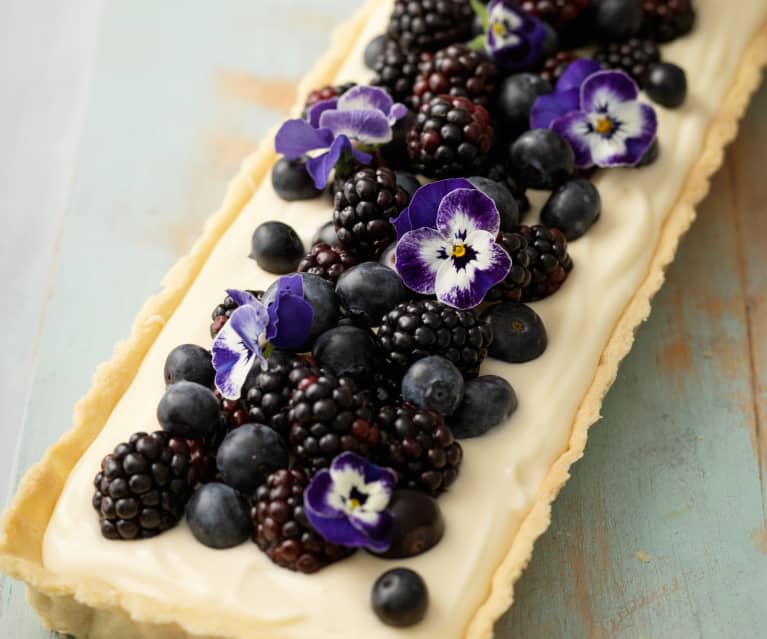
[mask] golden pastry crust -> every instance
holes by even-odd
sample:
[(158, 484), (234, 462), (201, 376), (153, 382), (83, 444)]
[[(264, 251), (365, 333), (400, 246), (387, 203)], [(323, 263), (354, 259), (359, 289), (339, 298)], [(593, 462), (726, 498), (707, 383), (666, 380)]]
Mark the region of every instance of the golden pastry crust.
[[(24, 477), (14, 501), (4, 515), (0, 545), (0, 570), (27, 583), (29, 599), (47, 626), (88, 639), (240, 639), (247, 620), (235, 617), (212, 619), (203, 611), (163, 605), (146, 597), (125, 594), (94, 580), (79, 580), (75, 583), (44, 569), (41, 556), (43, 537), (55, 505), (72, 468), (93, 441), (138, 370), (148, 349), (177, 307), (217, 243), (256, 191), (277, 157), (268, 141), (257, 153), (246, 159), (238, 176), (231, 182), (222, 207), (209, 219), (198, 242), (165, 276), (163, 291), (147, 301), (135, 321), (130, 338), (116, 346), (112, 360), (96, 369), (91, 390), (75, 405), (73, 426)], [(465, 633), (466, 639), (485, 639), (492, 636), (494, 623), (513, 603), (513, 586), (530, 559), (534, 542), (549, 526), (552, 502), (569, 477), (569, 467), (583, 455), (589, 426), (598, 420), (602, 400), (615, 378), (619, 363), (631, 348), (636, 328), (649, 316), (651, 299), (663, 283), (665, 269), (674, 257), (678, 243), (695, 218), (695, 207), (709, 191), (710, 176), (721, 166), (725, 146), (735, 138), (738, 123), (760, 81), (762, 68), (767, 62), (767, 28), (765, 24), (744, 52), (738, 73), (708, 131), (701, 156), (691, 169), (677, 202), (668, 215), (645, 279), (629, 302), (604, 349), (593, 380), (573, 420), (568, 447), (550, 468), (535, 500), (488, 586), (488, 595), (471, 620)], [(379, 2), (371, 0), (334, 34), (333, 45), (302, 83), (298, 94), (304, 97), (310, 88), (330, 83), (348, 54), (349, 47)], [(276, 637), (272, 628), (264, 636), (250, 625), (247, 635)]]

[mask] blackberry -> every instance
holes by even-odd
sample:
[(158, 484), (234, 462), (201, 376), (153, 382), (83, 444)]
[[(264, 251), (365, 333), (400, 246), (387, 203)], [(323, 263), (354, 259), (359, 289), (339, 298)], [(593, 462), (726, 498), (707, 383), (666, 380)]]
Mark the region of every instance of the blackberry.
[(185, 440), (172, 437), (163, 430), (149, 434), (141, 432), (133, 434), (127, 443), (118, 444), (113, 451), (102, 460), (101, 470), (94, 479), (95, 493), (92, 500), (93, 506), (99, 514), (101, 533), (106, 539), (119, 540), (143, 539), (153, 537), (175, 526), (184, 514), (184, 509), (197, 479), (191, 460), (190, 450)]
[(579, 55), (570, 51), (561, 51), (545, 60), (540, 75), (554, 87), (561, 76), (571, 63), (579, 59)]
[(404, 50), (397, 42), (389, 41), (383, 53), (379, 58), (374, 68), (374, 75), (371, 84), (385, 89), (394, 100), (412, 104), (412, 92), (415, 81), (419, 73), (419, 65), (430, 58), (430, 54)]
[(642, 0), (643, 21), (641, 34), (645, 37), (661, 43), (665, 43), (687, 34), (692, 30), (696, 19), (696, 14), (692, 0)]
[(290, 398), (300, 382), (307, 377), (318, 374), (311, 363), (305, 358), (275, 350), (268, 359), (266, 369), (256, 366), (248, 378), (243, 388), (243, 400), (248, 422), (263, 424), (269, 426), (282, 435), (287, 436), (289, 430), (288, 407)]
[(567, 251), (567, 241), (564, 236), (559, 230), (541, 225), (519, 227), (516, 234), (525, 240), (527, 245), (523, 248), (519, 238), (502, 238), (502, 245), (513, 241), (513, 246), (518, 247), (511, 255), (513, 263), (515, 258), (524, 263), (523, 251), (529, 260), (527, 267), (530, 274), (530, 282), (522, 288), (521, 301), (528, 302), (544, 299), (559, 290), (573, 268), (573, 262)]
[(402, 372), (418, 359), (432, 355), (440, 355), (453, 362), (465, 376), (475, 376), (487, 354), (487, 350), (492, 340), (492, 332), (488, 324), (482, 320), (471, 310), (457, 310), (434, 300), (420, 300), (401, 304), (384, 316), (377, 338), (388, 363)]
[(343, 247), (353, 252), (360, 261), (367, 259), (376, 259), (390, 243), (396, 239), (396, 233), (389, 219), (395, 217), (409, 205), (410, 197), (406, 190), (398, 185), (394, 171), (386, 168), (362, 168), (344, 182), (343, 188), (335, 194), (333, 219), (339, 240)]
[(276, 565), (302, 573), (313, 573), (330, 564), (353, 554), (351, 549), (330, 544), (316, 533), (305, 516), (303, 495), (309, 480), (304, 472), (298, 469), (277, 471), (269, 476), (263, 485), (258, 488), (254, 505), (251, 510), (253, 528), (252, 539)]
[(410, 403), (401, 403), (396, 405), (385, 406), (378, 411), (377, 420), (380, 426), (382, 443), (380, 455), (382, 464), (391, 468), (397, 473), (399, 486), (423, 491), (433, 496), (437, 496), (446, 490), (456, 479), (463, 456), (462, 448), (454, 438), (442, 415), (434, 411), (418, 408)]
[(351, 451), (366, 457), (380, 442), (379, 428), (374, 424), (369, 395), (365, 392), (360, 392), (354, 382), (345, 378), (337, 378), (324, 371), (317, 376), (309, 376), (302, 381), (290, 400), (288, 418), (290, 425), (289, 444), (299, 466), (304, 467), (311, 476), (319, 469), (328, 467), (334, 458), (342, 452)]
[(512, 258), (512, 267), (506, 278), (490, 290), (486, 297), (486, 301), (491, 302), (505, 301), (518, 302), (522, 300), (524, 290), (532, 284), (532, 274), (530, 268), (532, 257), (528, 249), (529, 244), (527, 237), (517, 232), (501, 232), (498, 238), (498, 242)]
[(587, 10), (591, 9), (593, 4), (592, 0), (516, 0), (516, 2), (522, 9), (548, 23), (558, 31), (562, 30), (584, 14)]
[(317, 275), (332, 282), (336, 282), (340, 276), (349, 268), (357, 264), (357, 260), (349, 250), (342, 247), (333, 247), (324, 243), (318, 243), (313, 246), (311, 250), (301, 261), (298, 266), (298, 271)]
[(651, 67), (662, 59), (658, 45), (650, 40), (642, 40), (633, 38), (627, 41), (613, 43), (606, 45), (595, 54), (594, 58), (606, 68), (621, 70), (633, 77), (641, 87), (643, 85)]
[(440, 179), (449, 177), (481, 174), (487, 162), (487, 157), (493, 146), (495, 135), (488, 111), (464, 97), (438, 96), (423, 104), (418, 112), (415, 123), (407, 135), (408, 152), (415, 172), (434, 178)]
[(232, 400), (223, 398), (219, 391), (214, 391), (220, 403), (221, 415), (227, 431), (238, 427), (248, 422), (248, 416), (243, 404), (240, 400)]
[(412, 106), (417, 109), (424, 103), (439, 95), (461, 96), (471, 99), (474, 103), (487, 107), (489, 99), (495, 91), (497, 73), (495, 65), (486, 55), (471, 49), (466, 44), (453, 44), (438, 52), (421, 63), (418, 76), (414, 84)]
[(466, 0), (395, 0), (394, 8), (390, 18), (387, 33), (391, 39), (398, 42), (404, 50), (434, 51), (454, 43), (467, 41), (471, 38), (474, 14), (470, 3)]
[[(227, 322), (232, 313), (238, 307), (233, 299), (227, 295), (222, 302), (215, 307), (212, 312), (211, 317), (213, 321), (210, 326), (210, 330), (211, 338), (215, 338), (218, 333)], [(263, 291), (246, 291), (259, 299), (263, 296)]]
[(333, 99), (339, 97), (357, 84), (355, 83), (352, 82), (340, 85), (330, 85), (317, 89), (311, 91), (307, 96), (305, 103), (305, 111), (318, 102)]

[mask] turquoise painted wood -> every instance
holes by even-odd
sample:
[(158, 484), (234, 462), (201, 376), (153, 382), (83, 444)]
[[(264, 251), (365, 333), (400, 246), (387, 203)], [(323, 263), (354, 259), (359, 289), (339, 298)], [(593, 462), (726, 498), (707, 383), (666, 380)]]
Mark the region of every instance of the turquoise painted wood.
[[(533, 561), (518, 585), (516, 606), (497, 626), (499, 639), (530, 637), (757, 637), (767, 635), (767, 505), (765, 499), (767, 356), (767, 226), (762, 209), (767, 199), (767, 187), (761, 177), (767, 138), (762, 126), (767, 112), (767, 90), (763, 90), (752, 107), (744, 129), (669, 274), (669, 280), (605, 404), (603, 421), (593, 429), (587, 454), (555, 505), (551, 530), (538, 542)], [(358, 4), (358, 0), (225, 1), (216, 4), (138, 1), (112, 3), (107, 15), (73, 192), (62, 235), (58, 263), (13, 481), (69, 426), (72, 403), (87, 390), (95, 365), (109, 357), (113, 343), (126, 335), (137, 310), (172, 263), (188, 249), (243, 156), (292, 101), (292, 86), (328, 43), (328, 29)], [(0, 584), (0, 637), (48, 638), (23, 598), (23, 587), (5, 578)]]

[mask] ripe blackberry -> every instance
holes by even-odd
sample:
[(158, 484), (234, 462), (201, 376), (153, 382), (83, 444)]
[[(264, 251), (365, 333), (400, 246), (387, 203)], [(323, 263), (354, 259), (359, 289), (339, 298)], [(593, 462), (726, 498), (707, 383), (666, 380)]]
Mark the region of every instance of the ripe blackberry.
[(486, 296), (486, 301), (491, 302), (505, 301), (518, 302), (522, 300), (524, 290), (532, 284), (532, 274), (530, 268), (533, 257), (528, 251), (529, 243), (526, 236), (518, 232), (500, 232), (498, 242), (512, 258), (512, 267), (506, 278), (491, 289)]
[(650, 40), (642, 40), (633, 38), (627, 41), (612, 43), (605, 46), (595, 54), (594, 58), (605, 66), (605, 68), (621, 70), (627, 73), (635, 79), (639, 85), (643, 85), (650, 69), (653, 65), (662, 59), (658, 45)]
[(357, 264), (357, 260), (350, 251), (342, 247), (333, 247), (324, 243), (318, 243), (313, 246), (311, 250), (300, 262), (297, 270), (317, 275), (332, 282), (336, 282), (343, 272)]
[(567, 26), (583, 15), (583, 13), (590, 9), (593, 4), (592, 0), (516, 0), (517, 4), (526, 11), (546, 22), (559, 31), (563, 30)]
[(220, 403), (221, 415), (225, 425), (226, 430), (230, 430), (238, 427), (248, 422), (248, 417), (247, 412), (240, 400), (232, 400), (226, 399), (221, 396), (219, 391), (216, 390), (215, 393)]
[(391, 39), (398, 42), (404, 50), (434, 51), (454, 43), (467, 41), (471, 38), (474, 14), (470, 3), (466, 0), (395, 0), (394, 8), (390, 18), (387, 33)]
[(307, 377), (316, 376), (317, 372), (306, 358), (275, 350), (267, 360), (267, 366), (265, 370), (255, 367), (243, 386), (243, 400), (248, 422), (268, 425), (283, 436), (287, 436), (289, 430), (288, 411), (289, 400), (300, 382)]
[(298, 469), (277, 471), (269, 476), (264, 484), (258, 488), (254, 505), (251, 510), (251, 517), (253, 524), (253, 540), (258, 546), (276, 565), (302, 573), (313, 573), (330, 564), (353, 554), (351, 549), (330, 544), (316, 533), (305, 516), (303, 495), (309, 480), (304, 472)]
[(423, 104), (418, 112), (415, 123), (407, 135), (408, 152), (415, 172), (434, 178), (440, 179), (449, 177), (481, 174), (487, 162), (487, 157), (492, 148), (495, 136), (488, 111), (480, 105), (475, 104), (465, 97), (438, 96)]
[(183, 515), (185, 506), (197, 481), (190, 457), (190, 449), (185, 440), (172, 437), (163, 430), (149, 434), (141, 432), (133, 434), (127, 443), (118, 444), (113, 451), (102, 460), (101, 470), (94, 479), (95, 493), (91, 502), (99, 515), (101, 531), (105, 538), (115, 540), (127, 540), (153, 537), (175, 526)]
[(389, 41), (383, 53), (376, 63), (374, 70), (375, 74), (371, 82), (372, 85), (383, 87), (396, 101), (404, 102), (410, 105), (412, 101), (412, 92), (415, 81), (419, 73), (419, 65), (430, 58), (431, 54), (404, 50), (397, 42)]
[(445, 491), (456, 480), (463, 455), (462, 448), (454, 438), (442, 415), (436, 412), (420, 408), (408, 403), (401, 403), (396, 405), (385, 406), (378, 411), (377, 420), (381, 429), (381, 463), (397, 472), (400, 486), (424, 491), (435, 497)]
[(335, 194), (333, 219), (339, 240), (343, 247), (354, 253), (355, 257), (362, 261), (366, 259), (377, 259), (386, 247), (396, 239), (396, 233), (389, 220), (406, 208), (410, 199), (408, 192), (397, 184), (395, 172), (386, 168), (362, 168), (344, 182), (343, 189)]
[(305, 111), (318, 102), (333, 99), (339, 97), (357, 84), (352, 82), (340, 85), (330, 85), (317, 89), (311, 91), (307, 96), (305, 104)]
[(475, 376), (487, 354), (487, 350), (492, 340), (492, 329), (471, 310), (457, 310), (434, 300), (419, 300), (400, 304), (385, 316), (376, 336), (387, 361), (401, 371), (417, 360), (432, 355), (440, 355), (452, 361), (465, 376)]
[(369, 395), (365, 392), (360, 392), (354, 382), (345, 378), (337, 378), (323, 371), (318, 377), (310, 376), (302, 381), (290, 400), (288, 418), (290, 425), (289, 444), (299, 466), (304, 467), (311, 476), (318, 470), (329, 466), (334, 457), (342, 452), (351, 451), (366, 457), (380, 442), (379, 428), (374, 424)]
[(687, 34), (691, 31), (695, 23), (696, 15), (692, 0), (643, 0), (642, 5), (643, 15), (642, 36), (660, 43), (665, 43)]
[(418, 76), (413, 87), (413, 107), (417, 108), (439, 95), (458, 96), (468, 98), (475, 103), (487, 107), (489, 99), (494, 93), (497, 73), (495, 65), (486, 55), (471, 49), (466, 44), (453, 44), (438, 52), (421, 63)]
[(542, 70), (540, 71), (540, 75), (551, 84), (552, 87), (555, 86), (560, 77), (571, 63), (579, 59), (579, 55), (571, 51), (560, 51), (545, 60)]
[[(215, 338), (218, 333), (227, 322), (232, 313), (238, 306), (231, 297), (227, 295), (222, 302), (215, 307), (212, 312), (211, 317), (213, 321), (210, 326), (210, 330), (211, 338)], [(249, 293), (260, 299), (264, 292), (250, 290)]]
[(531, 302), (549, 297), (559, 289), (567, 278), (573, 267), (573, 262), (567, 250), (567, 241), (559, 230), (541, 225), (529, 226), (520, 226), (516, 234), (526, 241), (527, 245), (523, 250), (522, 243), (507, 237), (501, 243), (515, 242), (514, 246), (519, 246), (512, 255), (512, 263), (516, 257), (523, 263), (522, 251), (526, 254), (529, 262), (527, 267), (530, 273), (530, 282), (523, 288), (521, 298), (522, 302)]

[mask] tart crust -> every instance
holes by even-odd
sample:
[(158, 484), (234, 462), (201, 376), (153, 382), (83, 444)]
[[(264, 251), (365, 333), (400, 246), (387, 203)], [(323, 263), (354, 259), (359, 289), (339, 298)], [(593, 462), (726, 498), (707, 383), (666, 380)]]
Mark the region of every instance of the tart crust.
[[(203, 611), (165, 605), (147, 597), (125, 594), (94, 580), (69, 580), (46, 569), (42, 562), (42, 543), (53, 509), (73, 467), (95, 438), (124, 392), (130, 385), (151, 345), (186, 293), (219, 240), (255, 192), (276, 159), (269, 134), (260, 150), (245, 160), (240, 172), (230, 184), (222, 206), (208, 221), (194, 248), (171, 269), (163, 281), (164, 290), (147, 301), (134, 322), (129, 340), (117, 344), (111, 361), (97, 368), (90, 391), (74, 406), (73, 426), (24, 477), (15, 498), (4, 515), (0, 543), (0, 570), (28, 584), (28, 598), (47, 627), (91, 639), (231, 639), (244, 637), (240, 619), (211, 618)], [(487, 598), (474, 614), (464, 635), (468, 639), (485, 639), (492, 636), (494, 623), (513, 603), (513, 585), (529, 562), (535, 541), (550, 524), (551, 505), (568, 478), (570, 466), (583, 456), (589, 427), (599, 419), (603, 397), (615, 379), (619, 363), (631, 349), (635, 330), (650, 314), (650, 300), (661, 287), (680, 240), (695, 219), (695, 207), (708, 193), (711, 175), (721, 166), (726, 145), (735, 138), (739, 121), (761, 79), (761, 69), (767, 62), (767, 23), (750, 42), (741, 59), (738, 72), (708, 130), (701, 155), (690, 170), (676, 203), (668, 214), (646, 276), (621, 315), (601, 355), (599, 366), (573, 420), (568, 447), (549, 469), (535, 499), (488, 586)], [(311, 88), (329, 83), (345, 61), (350, 46), (380, 1), (371, 0), (335, 32), (330, 48), (300, 85), (299, 96), (305, 96)]]

